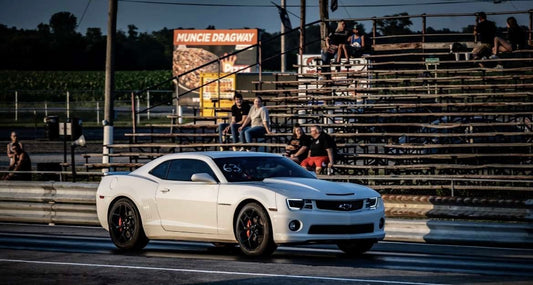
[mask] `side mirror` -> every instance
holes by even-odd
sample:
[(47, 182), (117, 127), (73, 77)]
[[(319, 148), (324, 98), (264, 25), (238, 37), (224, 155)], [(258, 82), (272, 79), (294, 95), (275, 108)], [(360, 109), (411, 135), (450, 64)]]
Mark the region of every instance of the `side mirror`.
[(312, 174), (314, 178), (317, 178), (317, 175), (315, 171), (309, 170), (307, 171)]
[(196, 182), (204, 182), (216, 184), (217, 182), (210, 174), (206, 173), (196, 173), (191, 176), (191, 181)]

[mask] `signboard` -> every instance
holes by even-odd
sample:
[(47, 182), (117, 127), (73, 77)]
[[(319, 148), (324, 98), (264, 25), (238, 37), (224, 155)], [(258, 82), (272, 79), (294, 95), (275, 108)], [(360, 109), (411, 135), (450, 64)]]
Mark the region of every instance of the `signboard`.
[[(176, 29), (174, 32), (173, 43), (174, 47), (173, 56), (173, 76), (177, 76), (236, 51), (244, 49), (258, 43), (258, 29), (222, 30), (186, 30)], [(179, 87), (188, 90), (196, 88), (200, 86), (200, 78), (202, 73), (216, 73), (220, 72), (224, 73), (237, 72), (252, 72), (252, 69), (247, 66), (257, 63), (257, 48), (254, 47), (230, 57), (221, 60), (220, 64), (214, 63), (179, 77)]]
[[(235, 74), (229, 76), (217, 81), (218, 73), (205, 73), (201, 75), (201, 85), (208, 83), (210, 83), (200, 89), (200, 108), (202, 116), (214, 116), (214, 107), (226, 108), (230, 109), (233, 104), (234, 91), (236, 87), (236, 78)], [(220, 74), (223, 76), (227, 74)]]

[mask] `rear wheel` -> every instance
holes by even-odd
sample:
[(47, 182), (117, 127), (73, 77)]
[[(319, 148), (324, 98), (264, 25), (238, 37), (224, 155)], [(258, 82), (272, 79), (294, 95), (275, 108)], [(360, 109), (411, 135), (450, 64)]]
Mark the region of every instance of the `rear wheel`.
[(269, 218), (265, 210), (258, 203), (249, 203), (242, 208), (238, 214), (235, 226), (235, 234), (241, 250), (245, 254), (249, 256), (267, 256), (273, 253), (273, 252), (277, 247), (273, 240), (272, 232)]
[(362, 254), (368, 251), (372, 248), (376, 241), (374, 240), (348, 240), (346, 241), (339, 242), (338, 241), (337, 246), (348, 255), (353, 256), (357, 256)]
[(131, 200), (123, 198), (115, 202), (111, 208), (108, 217), (109, 230), (110, 236), (113, 242), (118, 248), (128, 250), (138, 250), (144, 248), (149, 241), (144, 232), (139, 212)]

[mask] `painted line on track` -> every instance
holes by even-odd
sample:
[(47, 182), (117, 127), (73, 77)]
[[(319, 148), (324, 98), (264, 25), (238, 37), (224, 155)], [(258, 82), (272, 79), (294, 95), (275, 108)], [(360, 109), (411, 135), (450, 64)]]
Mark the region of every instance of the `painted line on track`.
[(43, 264), (50, 265), (58, 265), (71, 266), (88, 267), (111, 268), (129, 269), (148, 270), (154, 270), (174, 272), (196, 273), (209, 274), (238, 275), (242, 276), (263, 277), (289, 278), (296, 279), (303, 279), (314, 280), (331, 281), (354, 282), (362, 282), (386, 284), (422, 285), (445, 285), (443, 284), (434, 283), (412, 282), (385, 280), (377, 280), (365, 279), (319, 276), (288, 275), (260, 273), (244, 272), (202, 270), (192, 269), (174, 268), (156, 267), (134, 266), (102, 264), (78, 263), (62, 262), (42, 261), (7, 259), (0, 259), (0, 262), (13, 263)]

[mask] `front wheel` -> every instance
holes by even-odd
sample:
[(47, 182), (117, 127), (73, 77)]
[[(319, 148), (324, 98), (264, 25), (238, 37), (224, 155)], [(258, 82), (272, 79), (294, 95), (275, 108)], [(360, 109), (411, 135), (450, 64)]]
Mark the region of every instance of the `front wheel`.
[(277, 247), (273, 240), (271, 227), (269, 218), (265, 210), (258, 203), (248, 203), (239, 212), (235, 225), (235, 234), (241, 250), (245, 254), (249, 256), (267, 256), (273, 253)]
[(144, 248), (149, 241), (144, 232), (139, 212), (131, 200), (123, 198), (114, 203), (109, 213), (108, 218), (109, 230), (110, 236), (113, 242), (119, 249), (130, 250), (138, 250)]
[(337, 242), (337, 246), (348, 255), (353, 256), (357, 256), (362, 254), (368, 251), (372, 248), (376, 241), (374, 240), (349, 240), (345, 241)]

